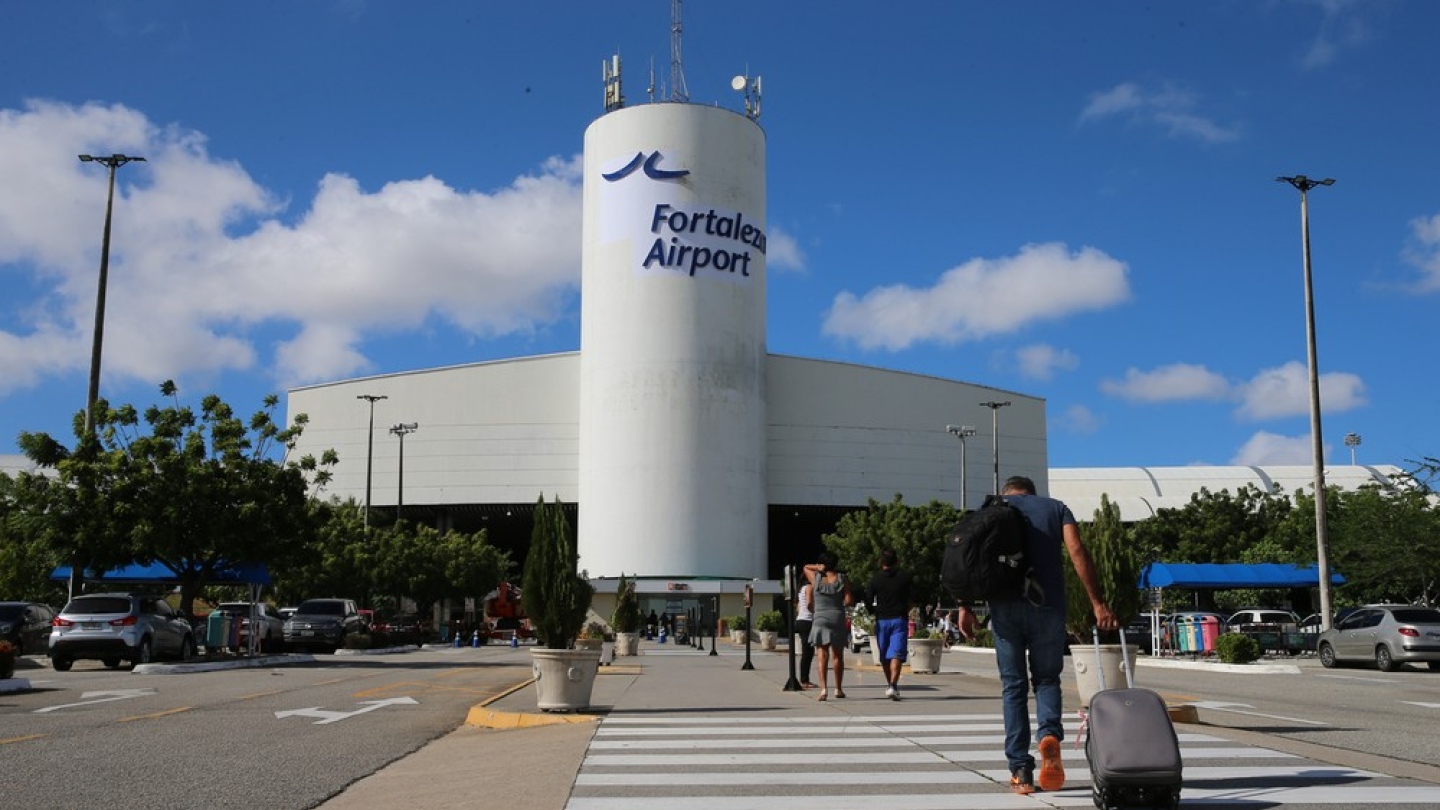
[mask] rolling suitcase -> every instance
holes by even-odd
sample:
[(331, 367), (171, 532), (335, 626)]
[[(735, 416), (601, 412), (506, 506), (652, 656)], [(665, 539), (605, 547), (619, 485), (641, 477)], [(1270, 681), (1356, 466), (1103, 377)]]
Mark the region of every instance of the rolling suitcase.
[[(1127, 660), (1123, 667), (1127, 677), (1126, 688), (1106, 689), (1102, 665), (1100, 691), (1091, 698), (1087, 723), (1085, 750), (1090, 769), (1094, 804), (1100, 810), (1120, 810), (1124, 808), (1177, 808), (1180, 802), (1183, 766), (1176, 733), (1163, 700), (1154, 691), (1133, 687)], [(1098, 630), (1094, 634), (1098, 659)], [(1120, 640), (1124, 647), (1123, 629)]]

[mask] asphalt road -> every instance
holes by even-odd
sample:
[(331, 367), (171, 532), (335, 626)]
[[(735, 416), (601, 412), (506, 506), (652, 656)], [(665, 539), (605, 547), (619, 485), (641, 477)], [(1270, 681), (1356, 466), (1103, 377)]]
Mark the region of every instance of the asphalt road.
[(350, 784), (461, 725), (469, 708), (528, 678), (530, 667), (502, 661), (500, 649), (441, 649), (386, 656), (320, 656), (314, 664), (180, 674), (138, 674), (104, 669), (98, 662), (78, 662), (72, 672), (58, 673), (33, 661), (16, 671), (36, 688), (30, 693), (0, 695), (0, 749), (6, 786), (4, 806), (37, 810), (104, 807), (119, 810), (166, 807), (302, 809), (312, 807)]

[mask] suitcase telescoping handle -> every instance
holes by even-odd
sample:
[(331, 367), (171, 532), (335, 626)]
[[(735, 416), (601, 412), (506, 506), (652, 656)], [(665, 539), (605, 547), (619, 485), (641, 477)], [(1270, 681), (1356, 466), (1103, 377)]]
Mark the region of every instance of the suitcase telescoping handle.
[[(1122, 663), (1122, 670), (1125, 675), (1127, 688), (1134, 687), (1128, 656), (1128, 648), (1126, 644), (1124, 626), (1119, 628)], [(1092, 628), (1093, 643), (1097, 661), (1097, 670), (1099, 674), (1099, 686), (1102, 691), (1106, 689), (1104, 664), (1100, 649), (1098, 626)]]

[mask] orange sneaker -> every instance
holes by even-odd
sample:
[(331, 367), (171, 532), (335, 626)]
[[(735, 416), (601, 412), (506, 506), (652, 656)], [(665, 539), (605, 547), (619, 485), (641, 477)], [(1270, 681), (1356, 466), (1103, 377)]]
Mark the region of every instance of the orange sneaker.
[(1065, 783), (1065, 774), (1061, 754), (1061, 747), (1059, 739), (1054, 736), (1046, 736), (1039, 742), (1039, 749), (1041, 760), (1038, 776), (1038, 784), (1041, 790), (1049, 792), (1057, 791), (1063, 788)]
[(1032, 772), (1030, 768), (1022, 767), (1015, 770), (1010, 781), (1011, 792), (1021, 795), (1029, 795), (1035, 793), (1035, 786)]

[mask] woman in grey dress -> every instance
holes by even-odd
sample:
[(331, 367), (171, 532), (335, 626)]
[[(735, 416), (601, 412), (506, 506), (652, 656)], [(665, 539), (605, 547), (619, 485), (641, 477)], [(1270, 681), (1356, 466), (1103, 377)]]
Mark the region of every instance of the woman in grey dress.
[(849, 642), (849, 636), (846, 609), (853, 601), (846, 576), (837, 570), (838, 559), (829, 552), (822, 552), (815, 562), (804, 567), (813, 601), (813, 616), (810, 641), (818, 653), (818, 670), (820, 690), (817, 700), (826, 701), (828, 696), (827, 674), (833, 664), (835, 680), (835, 697), (843, 698), (844, 651)]

